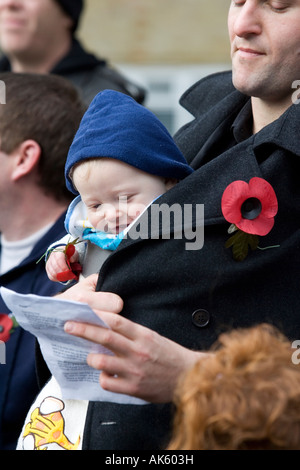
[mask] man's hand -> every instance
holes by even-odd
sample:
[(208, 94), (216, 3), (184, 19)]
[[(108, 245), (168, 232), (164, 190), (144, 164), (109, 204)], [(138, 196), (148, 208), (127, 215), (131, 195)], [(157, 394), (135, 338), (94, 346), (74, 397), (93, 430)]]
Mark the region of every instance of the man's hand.
[(92, 274), (75, 285), (66, 290), (65, 292), (57, 295), (58, 298), (68, 300), (85, 303), (87, 303), (91, 308), (100, 312), (107, 312), (120, 313), (123, 308), (123, 302), (121, 298), (117, 295), (113, 293), (99, 292), (95, 292), (96, 287), (98, 279), (98, 274)]
[(93, 303), (94, 310), (111, 329), (104, 328), (88, 324), (73, 322), (66, 322), (65, 331), (73, 335), (78, 336), (102, 345), (111, 351), (115, 355), (95, 354), (89, 354), (87, 361), (90, 366), (101, 371), (99, 380), (102, 388), (113, 392), (126, 394), (140, 398), (153, 403), (163, 403), (172, 401), (174, 391), (180, 375), (193, 365), (200, 358), (207, 355), (189, 350), (145, 327), (135, 323), (114, 312), (113, 298), (109, 308), (106, 304), (105, 311), (102, 302), (99, 308)]

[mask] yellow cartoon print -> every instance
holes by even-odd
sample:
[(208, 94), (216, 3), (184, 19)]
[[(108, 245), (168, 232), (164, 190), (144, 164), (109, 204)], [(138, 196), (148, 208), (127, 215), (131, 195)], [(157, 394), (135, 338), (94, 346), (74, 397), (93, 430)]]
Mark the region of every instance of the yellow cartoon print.
[(30, 418), (30, 422), (26, 424), (23, 436), (23, 442), (26, 443), (27, 450), (29, 447), (33, 450), (47, 450), (47, 445), (56, 444), (65, 450), (77, 450), (80, 442), (80, 435), (75, 444), (72, 444), (65, 435), (65, 423), (62, 411), (64, 408), (64, 403), (60, 399), (52, 397), (47, 397), (41, 402), (40, 407), (35, 408), (31, 414)]

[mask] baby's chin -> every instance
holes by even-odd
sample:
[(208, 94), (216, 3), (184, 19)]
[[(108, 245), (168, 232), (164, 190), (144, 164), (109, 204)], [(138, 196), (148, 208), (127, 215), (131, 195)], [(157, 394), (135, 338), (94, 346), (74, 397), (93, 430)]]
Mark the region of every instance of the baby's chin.
[(125, 224), (127, 225), (123, 224), (125, 225), (121, 225), (117, 227), (109, 233), (115, 234), (118, 234), (124, 231), (130, 224)]
[(120, 233), (126, 229), (130, 224), (129, 223), (127, 224), (120, 225), (113, 227), (109, 227), (108, 224), (103, 228), (104, 227), (97, 229), (108, 234), (116, 235)]

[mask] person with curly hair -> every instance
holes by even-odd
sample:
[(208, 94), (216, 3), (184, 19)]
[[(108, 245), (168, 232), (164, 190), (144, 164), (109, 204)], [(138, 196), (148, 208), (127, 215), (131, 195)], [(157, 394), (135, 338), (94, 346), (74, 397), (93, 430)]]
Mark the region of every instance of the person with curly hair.
[(300, 450), (300, 367), (292, 362), (291, 342), (275, 328), (268, 324), (262, 324), (253, 328), (236, 330), (221, 334), (218, 341), (211, 349), (214, 353), (199, 361), (184, 375), (179, 384), (175, 396), (176, 411), (173, 436), (169, 445), (170, 450)]

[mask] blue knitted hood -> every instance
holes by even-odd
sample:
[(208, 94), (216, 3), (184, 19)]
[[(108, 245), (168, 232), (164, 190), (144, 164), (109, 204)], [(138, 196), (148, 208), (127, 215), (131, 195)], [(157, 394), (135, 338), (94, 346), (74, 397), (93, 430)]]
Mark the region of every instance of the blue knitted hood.
[(159, 176), (181, 180), (194, 171), (189, 165), (167, 130), (155, 115), (130, 97), (118, 91), (106, 90), (96, 95), (85, 114), (69, 150), (65, 167), (65, 175), (67, 188), (75, 194), (78, 194), (69, 176), (71, 168), (79, 162), (85, 159), (103, 157), (117, 159), (148, 173)]

